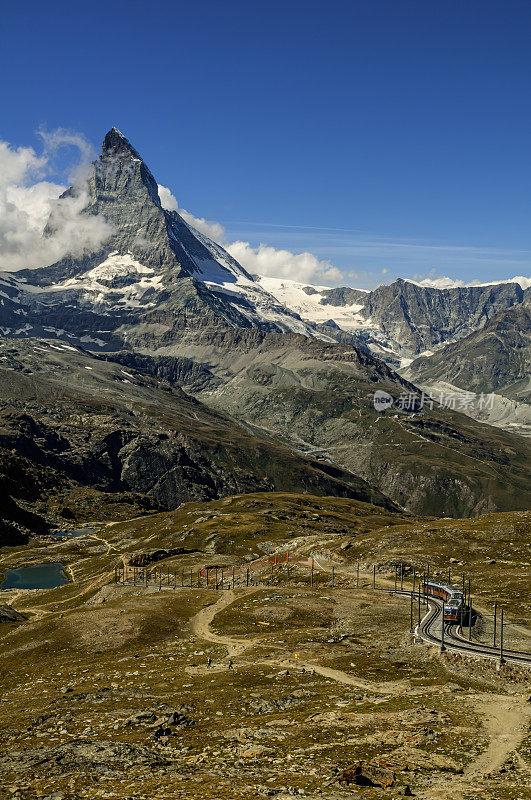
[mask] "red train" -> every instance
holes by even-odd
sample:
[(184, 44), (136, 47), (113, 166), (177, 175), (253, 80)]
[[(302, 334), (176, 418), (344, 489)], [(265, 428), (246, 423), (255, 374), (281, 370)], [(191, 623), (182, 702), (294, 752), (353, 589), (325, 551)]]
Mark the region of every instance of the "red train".
[(459, 623), (462, 622), (462, 618), (466, 611), (463, 593), (455, 587), (433, 581), (423, 582), (421, 586), (423, 593), (441, 598), (444, 602), (443, 609), (443, 617), (445, 621), (455, 622)]

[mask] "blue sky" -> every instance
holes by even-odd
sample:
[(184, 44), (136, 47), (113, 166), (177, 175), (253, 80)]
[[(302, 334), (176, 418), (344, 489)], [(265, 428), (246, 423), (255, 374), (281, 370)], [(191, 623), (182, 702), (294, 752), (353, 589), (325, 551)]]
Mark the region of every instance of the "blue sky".
[(143, 2), (136, 0), (82, 3), (31, 1), (3, 4), (0, 58), (3, 80), (0, 140), (38, 148), (35, 129), (63, 127), (81, 132), (97, 146), (112, 124), (120, 128), (143, 155), (159, 182), (170, 188), (180, 204), (194, 214), (223, 224), (228, 242), (237, 239), (298, 252), (307, 250), (340, 269), (339, 282), (368, 287), (400, 277), (447, 275), (460, 280), (493, 280), (531, 273), (529, 134), (531, 126), (531, 3), (525, 2), (395, 0), (263, 1)]

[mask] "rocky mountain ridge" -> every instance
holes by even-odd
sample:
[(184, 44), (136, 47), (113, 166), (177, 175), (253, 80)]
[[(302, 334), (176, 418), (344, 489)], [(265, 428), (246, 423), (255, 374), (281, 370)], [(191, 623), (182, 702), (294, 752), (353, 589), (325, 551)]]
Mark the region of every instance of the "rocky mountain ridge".
[(494, 392), (526, 402), (531, 402), (529, 379), (531, 373), (531, 297), (529, 301), (499, 312), (487, 322), (483, 328), (456, 342), (447, 346), (429, 358), (418, 358), (410, 366), (407, 372), (411, 379), (416, 379), (421, 382), (441, 380), (451, 383), (465, 390), (476, 392)]
[(302, 284), (287, 280), (255, 276), (261, 285), (294, 312), (315, 323), (334, 323), (366, 344), (374, 354), (395, 366), (405, 366), (416, 356), (427, 351), (427, 355), (448, 343), (459, 339), (481, 328), (498, 312), (511, 308), (531, 298), (531, 288), (525, 289), (517, 282), (442, 289), (423, 286), (400, 278), (389, 285), (383, 285), (370, 292), (346, 287), (332, 288)]
[(528, 301), (499, 312), (487, 322), (483, 328), (456, 342), (446, 346), (429, 357), (419, 357), (400, 373), (404, 376), (431, 393), (457, 397), (466, 412), (477, 419), (527, 437), (531, 436), (531, 303)]

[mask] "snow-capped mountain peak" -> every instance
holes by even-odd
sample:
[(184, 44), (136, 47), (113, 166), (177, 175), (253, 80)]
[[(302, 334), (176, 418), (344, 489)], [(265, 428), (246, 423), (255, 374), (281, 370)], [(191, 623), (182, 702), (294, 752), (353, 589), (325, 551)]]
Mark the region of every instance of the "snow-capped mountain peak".
[(141, 156), (119, 129), (113, 126), (104, 138), (102, 146), (102, 156), (108, 156), (126, 154), (138, 160), (142, 161)]
[[(79, 256), (68, 255), (50, 266), (35, 270), (28, 269), (4, 278), (5, 289), (0, 297), (0, 326), (6, 335), (21, 331), (20, 315), (27, 317), (27, 335), (36, 335), (39, 330), (66, 332), (70, 327), (89, 336), (88, 329), (98, 331), (97, 339), (105, 347), (116, 347), (116, 338), (132, 337), (124, 328), (137, 323), (161, 340), (170, 337), (169, 331), (193, 324), (250, 328), (281, 332), (289, 331), (311, 336), (324, 336), (315, 327), (284, 306), (219, 245), (189, 225), (177, 212), (162, 207), (157, 183), (137, 150), (117, 128), (112, 128), (104, 137), (101, 156), (92, 164), (87, 183), (88, 202), (81, 213), (99, 215), (108, 227), (110, 234), (100, 247)], [(53, 325), (49, 324), (52, 306), (55, 310)]]
[(56, 335), (90, 341), (107, 350), (149, 344), (152, 349), (171, 347), (185, 329), (254, 328), (263, 331), (294, 332), (311, 337), (362, 344), (393, 365), (471, 333), (501, 309), (523, 302), (522, 281), (484, 286), (435, 289), (400, 280), (372, 291), (343, 287), (312, 286), (286, 279), (253, 276), (219, 245), (187, 223), (177, 211), (162, 207), (158, 184), (137, 150), (117, 128), (112, 128), (104, 138), (101, 156), (92, 164), (87, 182), (87, 203), (81, 214), (101, 217), (109, 234), (104, 241), (81, 255), (68, 255), (50, 266), (0, 276), (0, 329), (8, 335)]

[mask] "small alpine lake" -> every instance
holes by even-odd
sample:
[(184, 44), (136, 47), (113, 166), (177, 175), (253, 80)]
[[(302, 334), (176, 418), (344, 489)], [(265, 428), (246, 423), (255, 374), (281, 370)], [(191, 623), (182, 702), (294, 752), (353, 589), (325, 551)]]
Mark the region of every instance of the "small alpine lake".
[(55, 531), (55, 532), (46, 534), (47, 538), (62, 540), (76, 538), (84, 536), (88, 536), (94, 533), (94, 530), (89, 528), (85, 528), (81, 529), (78, 529), (66, 531)]
[(68, 579), (64, 571), (64, 564), (58, 563), (51, 563), (37, 564), (31, 566), (13, 569), (6, 569), (4, 582), (0, 585), (0, 589), (49, 589), (58, 587), (68, 583)]

